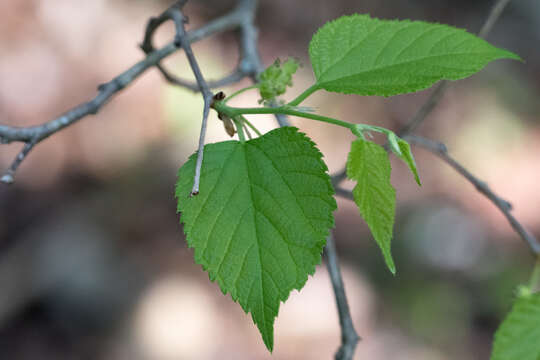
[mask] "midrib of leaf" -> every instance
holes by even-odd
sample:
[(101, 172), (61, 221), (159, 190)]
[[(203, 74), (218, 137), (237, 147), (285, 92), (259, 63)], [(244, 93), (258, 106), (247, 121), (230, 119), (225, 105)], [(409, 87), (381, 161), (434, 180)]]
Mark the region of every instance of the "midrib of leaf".
[[(386, 70), (406, 64), (408, 64), (434, 58), (441, 57), (453, 56), (458, 55), (482, 55), (486, 53), (480, 52), (471, 52), (465, 53), (459, 52), (461, 53), (451, 53), (440, 55), (432, 55), (401, 62), (390, 65), (386, 65), (373, 68), (366, 71), (361, 71), (356, 73), (352, 75), (344, 76), (322, 82), (318, 84), (320, 85), (327, 84), (336, 81), (357, 77), (361, 75), (365, 75), (379, 70)], [(438, 65), (431, 65), (434, 67), (463, 71), (467, 70), (467, 68), (455, 68), (446, 66)], [(428, 87), (432, 85), (425, 85)]]
[[(261, 246), (259, 242), (259, 233), (256, 216), (257, 211), (256, 207), (255, 198), (253, 194), (253, 188), (250, 173), (249, 163), (247, 159), (247, 146), (244, 142), (242, 145), (244, 148), (244, 158), (245, 164), (249, 187), (249, 192), (251, 199), (251, 204), (253, 204), (252, 211), (253, 221), (255, 233), (257, 252), (259, 259), (258, 263), (259, 265), (259, 276), (254, 279), (249, 291), (248, 298), (248, 304), (253, 288), (253, 283), (258, 279), (261, 293), (261, 297), (262, 301), (260, 310), (262, 318), (262, 324), (260, 324), (265, 330), (265, 332), (269, 330), (267, 328), (266, 313), (265, 315), (266, 306), (271, 306), (265, 302), (267, 301), (264, 296), (263, 275), (263, 263), (261, 253)], [(266, 332), (263, 336), (263, 341), (267, 344)], [(273, 280), (269, 273), (269, 278)], [(264, 152), (261, 151), (265, 156)], [(283, 237), (281, 233), (279, 234)], [(277, 290), (279, 288), (276, 286)]]
[[(362, 183), (357, 185), (361, 190), (361, 197), (363, 206), (365, 209), (365, 205), (368, 200), (366, 194), (369, 194), (371, 200), (373, 192), (378, 193), (380, 199), (387, 203), (387, 195), (379, 187), (368, 181), (368, 177), (362, 177)], [(371, 168), (366, 165), (367, 162), (363, 162), (363, 166), (362, 171), (365, 171), (371, 178), (376, 178), (378, 183), (384, 183), (385, 179), (380, 176), (377, 171), (375, 171)], [(370, 210), (366, 212), (365, 216), (370, 218), (373, 214), (373, 212), (377, 210), (377, 207), (371, 206), (367, 208)], [(388, 215), (383, 212), (378, 211), (377, 216), (384, 216), (387, 220), (391, 220)], [(369, 187), (369, 191), (367, 191)]]
[[(302, 213), (306, 219), (313, 233), (316, 234), (310, 219), (306, 214), (299, 202), (295, 193), (288, 182), (278, 169), (273, 159), (263, 150), (253, 143), (244, 144), (244, 159), (249, 187), (249, 192), (253, 209), (253, 219), (256, 237), (257, 251), (259, 259), (259, 279), (262, 302), (262, 307), (261, 311), (263, 319), (262, 327), (267, 325), (265, 310), (267, 306), (274, 310), (269, 303), (265, 302), (263, 280), (264, 273), (266, 273), (269, 279), (273, 282), (275, 287), (279, 294), (280, 303), (288, 298), (288, 294), (283, 294), (280, 289), (275, 280), (270, 273), (263, 268), (263, 263), (261, 251), (262, 247), (260, 243), (258, 226), (256, 216), (257, 213), (263, 216), (266, 220), (276, 231), (287, 246), (288, 255), (295, 265), (296, 274), (295, 285), (298, 283), (298, 266), (290, 250), (290, 246), (303, 247), (298, 244), (291, 244), (286, 237), (281, 231), (262, 210), (258, 209), (253, 192), (253, 188), (257, 186), (263, 190), (271, 197), (281, 210), (283, 210), (282, 205), (275, 198), (273, 194), (263, 187), (257, 184), (251, 180), (249, 162), (247, 158), (248, 153), (247, 148), (249, 146), (259, 152), (259, 156), (264, 156), (272, 165), (272, 169), (277, 176), (286, 186), (291, 194), (296, 200), (296, 204), (298, 208)], [(274, 256), (269, 250), (268, 255)], [(249, 292), (251, 294), (252, 287)]]
[[(466, 55), (482, 55), (487, 52), (450, 52), (438, 55), (429, 55), (433, 48), (442, 42), (453, 36), (470, 35), (464, 31), (462, 32), (453, 32), (449, 33), (443, 32), (441, 38), (436, 40), (428, 52), (428, 55), (418, 57), (410, 60), (395, 62), (399, 57), (419, 40), (431, 32), (445, 29), (440, 27), (430, 27), (419, 34), (406, 46), (390, 61), (391, 65), (385, 65), (372, 67), (368, 70), (358, 72), (353, 75), (341, 77), (319, 83), (320, 85), (341, 79), (346, 79), (356, 76), (368, 74), (373, 71), (388, 69), (397, 66), (407, 65), (415, 62), (425, 60), (451, 56)], [(383, 22), (382, 24), (378, 24), (363, 38), (340, 57), (332, 64), (326, 67), (326, 70), (317, 77), (323, 79), (329, 71), (336, 67), (348, 57), (353, 52), (363, 45), (376, 31), (382, 27), (388, 26), (388, 24)], [(372, 64), (375, 65), (384, 51), (388, 48), (394, 39), (402, 32), (414, 26), (419, 26), (414, 21), (410, 24), (400, 29), (393, 34), (379, 52)], [(463, 43), (467, 41), (472, 41), (467, 37), (461, 42), (452, 46), (457, 49)], [(442, 66), (438, 67), (462, 71), (466, 68), (453, 68)]]

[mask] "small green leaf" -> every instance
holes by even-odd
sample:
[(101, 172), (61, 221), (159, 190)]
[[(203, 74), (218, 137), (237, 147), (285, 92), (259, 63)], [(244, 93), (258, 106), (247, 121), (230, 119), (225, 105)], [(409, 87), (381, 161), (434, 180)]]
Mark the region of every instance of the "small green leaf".
[(392, 151), (399, 157), (400, 157), (403, 155), (401, 151), (401, 149), (398, 143), (398, 138), (396, 134), (395, 136), (395, 133), (389, 131), (387, 134), (388, 142)]
[[(394, 133), (394, 139), (395, 145), (391, 145), (392, 149), (396, 156), (406, 163), (410, 170), (413, 174), (418, 185), (421, 186), (421, 184), (417, 170), (416, 164), (413, 156), (408, 142), (398, 137)], [(392, 144), (391, 136), (389, 134), (388, 138), (390, 144)], [(397, 145), (396, 149), (393, 147)]]
[(347, 163), (347, 176), (352, 180), (356, 180), (357, 184), (353, 190), (353, 196), (361, 215), (366, 222), (375, 240), (381, 249), (386, 263), (391, 272), (395, 274), (395, 266), (391, 254), (391, 243), (395, 214), (396, 197), (394, 189), (390, 182), (391, 167), (388, 155), (382, 146), (362, 139), (357, 139), (352, 144)]
[(492, 353), (491, 360), (540, 360), (540, 293), (529, 294), (518, 298), (515, 303), (512, 310), (495, 334), (495, 339)]
[(344, 16), (326, 24), (313, 36), (309, 49), (310, 57), (318, 86), (329, 91), (367, 95), (389, 96), (422, 90), (443, 79), (454, 80), (465, 78), (481, 70), (488, 63), (499, 58), (521, 59), (509, 51), (496, 48), (485, 41), (463, 30), (440, 24), (434, 24), (418, 21), (379, 20), (365, 15)]
[(321, 259), (321, 254), (330, 228), (334, 226), (333, 212), (337, 207), (333, 197), (334, 191), (321, 154), (312, 141), (294, 127), (284, 127), (272, 131), (260, 137), (246, 142), (230, 141), (205, 145), (199, 196), (189, 197), (193, 182), (196, 158), (196, 153), (180, 169), (176, 192), (178, 207), (189, 247), (194, 248), (195, 261), (203, 266), (212, 281), (216, 280), (224, 293), (230, 293), (246, 312), (250, 312), (253, 320), (257, 326), (268, 349), (273, 350), (273, 325), (281, 302), (286, 300), (293, 289), (301, 289)]
[(278, 59), (264, 71), (259, 75), (259, 90), (262, 98), (261, 101), (267, 101), (285, 93), (287, 86), (292, 86), (292, 76), (297, 70), (299, 65), (296, 60), (289, 58), (283, 63)]

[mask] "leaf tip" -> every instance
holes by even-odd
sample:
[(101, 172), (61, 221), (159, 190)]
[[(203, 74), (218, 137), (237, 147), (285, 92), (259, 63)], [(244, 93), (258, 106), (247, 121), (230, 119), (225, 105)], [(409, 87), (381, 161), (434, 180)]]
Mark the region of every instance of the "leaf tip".
[(396, 274), (396, 267), (394, 262), (390, 254), (384, 254), (386, 264), (389, 270), (392, 274), (394, 277)]

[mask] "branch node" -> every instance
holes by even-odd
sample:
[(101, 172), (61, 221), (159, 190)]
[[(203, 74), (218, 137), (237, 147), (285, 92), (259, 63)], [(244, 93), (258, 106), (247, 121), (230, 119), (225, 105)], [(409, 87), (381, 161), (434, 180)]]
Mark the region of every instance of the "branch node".
[(177, 34), (174, 39), (174, 43), (175, 47), (180, 48), (182, 47), (182, 41), (181, 36), (180, 36)]

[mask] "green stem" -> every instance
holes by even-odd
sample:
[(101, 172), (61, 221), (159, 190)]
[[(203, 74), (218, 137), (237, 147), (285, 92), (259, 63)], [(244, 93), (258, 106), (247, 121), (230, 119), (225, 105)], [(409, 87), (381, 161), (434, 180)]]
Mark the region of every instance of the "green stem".
[(328, 117), (310, 113), (295, 110), (288, 107), (289, 106), (270, 108), (265, 107), (259, 108), (237, 108), (229, 107), (223, 104), (218, 103), (213, 105), (217, 111), (228, 115), (232, 118), (239, 115), (252, 114), (282, 114), (301, 117), (337, 125), (348, 129), (354, 132), (357, 124), (354, 124), (340, 120)]
[(531, 292), (535, 292), (540, 291), (540, 256), (538, 256), (537, 260), (530, 279), (529, 285)]
[(287, 104), (289, 106), (297, 106), (302, 102), (308, 97), (316, 91), (320, 89), (317, 84), (314, 84), (307, 89), (296, 98)]
[(262, 135), (258, 129), (249, 121), (245, 118), (246, 117), (241, 116), (242, 121), (258, 135), (258, 136), (262, 136)]
[(242, 121), (240, 120), (236, 117), (232, 117), (233, 120), (235, 124), (239, 138), (239, 139), (241, 143), (245, 143), (246, 139), (244, 134)]
[(232, 99), (233, 98), (241, 94), (246, 91), (258, 88), (258, 86), (257, 85), (253, 85), (245, 88), (243, 88), (235, 92), (223, 100), (223, 103), (225, 103)]

